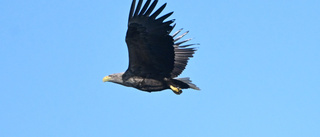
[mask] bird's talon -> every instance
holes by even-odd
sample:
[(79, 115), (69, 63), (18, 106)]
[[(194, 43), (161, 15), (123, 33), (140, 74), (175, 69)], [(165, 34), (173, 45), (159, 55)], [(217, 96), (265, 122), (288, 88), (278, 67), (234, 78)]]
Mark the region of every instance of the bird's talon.
[(182, 92), (181, 88), (172, 86), (171, 84), (170, 87), (171, 89), (175, 94), (180, 95)]

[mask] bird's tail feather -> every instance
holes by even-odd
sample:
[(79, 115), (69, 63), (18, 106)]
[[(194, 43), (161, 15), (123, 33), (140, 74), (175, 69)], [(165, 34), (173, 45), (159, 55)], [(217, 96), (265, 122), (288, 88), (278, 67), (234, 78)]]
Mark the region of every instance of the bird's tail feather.
[(185, 77), (187, 78), (175, 78), (175, 79), (183, 82), (189, 85), (189, 87), (196, 90), (201, 90), (194, 84), (193, 84), (189, 77)]

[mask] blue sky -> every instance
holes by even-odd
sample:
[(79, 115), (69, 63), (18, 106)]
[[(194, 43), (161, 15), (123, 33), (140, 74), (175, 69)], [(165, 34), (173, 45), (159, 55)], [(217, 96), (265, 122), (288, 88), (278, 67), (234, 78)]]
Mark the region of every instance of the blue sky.
[(133, 136), (174, 137), (178, 136), (259, 137), (320, 137), (320, 85), (320, 54), (320, 1), (312, 0), (298, 1), (258, 0), (192, 1), (177, 0), (173, 1), (159, 0), (158, 7), (167, 1), (167, 6), (163, 13), (175, 11), (171, 18), (176, 20), (177, 26), (175, 30), (182, 28), (190, 31), (186, 38), (194, 38), (190, 43), (200, 43), (198, 50), (180, 77), (190, 77), (195, 84), (200, 87), (202, 91), (186, 90), (179, 97), (169, 90), (153, 93), (148, 93), (111, 83), (103, 83), (102, 78), (106, 75), (126, 70), (128, 63), (127, 48), (124, 39), (131, 0), (117, 1), (98, 0), (92, 1), (58, 0), (35, 0), (31, 1), (11, 0), (0, 0), (0, 7), (0, 92), (0, 136), (9, 137), (33, 137), (56, 136), (63, 137), (78, 136)]

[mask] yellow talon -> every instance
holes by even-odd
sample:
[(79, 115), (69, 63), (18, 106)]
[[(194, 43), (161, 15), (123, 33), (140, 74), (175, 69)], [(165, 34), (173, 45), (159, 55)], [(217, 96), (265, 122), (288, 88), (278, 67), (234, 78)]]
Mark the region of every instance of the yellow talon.
[(181, 88), (172, 86), (171, 84), (170, 86), (171, 90), (176, 94), (178, 94), (178, 95), (182, 93), (182, 92)]

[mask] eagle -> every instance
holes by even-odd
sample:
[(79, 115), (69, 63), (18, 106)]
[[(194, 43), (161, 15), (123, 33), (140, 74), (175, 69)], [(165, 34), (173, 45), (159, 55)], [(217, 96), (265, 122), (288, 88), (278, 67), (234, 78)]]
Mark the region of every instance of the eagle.
[(154, 0), (151, 4), (151, 0), (147, 0), (142, 6), (143, 0), (139, 0), (136, 6), (136, 0), (133, 0), (131, 6), (129, 14), (128, 27), (125, 40), (128, 48), (129, 58), (129, 63), (128, 68), (125, 72), (112, 74), (104, 77), (102, 82), (111, 82), (123, 85), (124, 86), (131, 87), (148, 92), (153, 92), (167, 89), (171, 89), (175, 94), (179, 95), (182, 93), (182, 89), (186, 89), (191, 88), (191, 89), (200, 90), (195, 84), (191, 83), (190, 78), (176, 78), (182, 73), (191, 57), (192, 57), (196, 50), (197, 49), (191, 47), (197, 44), (183, 44), (192, 39), (179, 40), (186, 35), (189, 31), (187, 31), (179, 36), (177, 35), (183, 30), (181, 29), (171, 35), (170, 34), (176, 24), (172, 25), (175, 20), (164, 21), (174, 13), (172, 12), (168, 13), (160, 17), (157, 17), (163, 10), (166, 6), (166, 2), (160, 8), (155, 11), (154, 10), (159, 0)]

